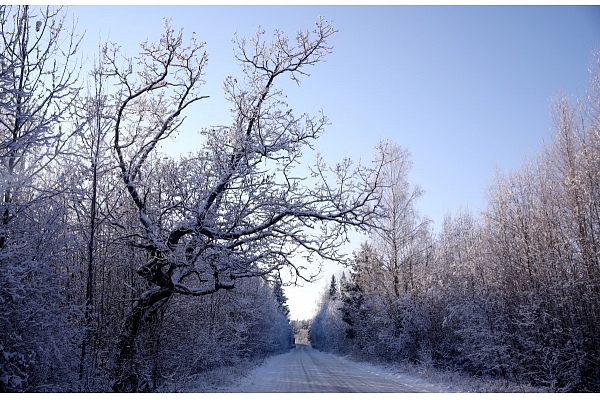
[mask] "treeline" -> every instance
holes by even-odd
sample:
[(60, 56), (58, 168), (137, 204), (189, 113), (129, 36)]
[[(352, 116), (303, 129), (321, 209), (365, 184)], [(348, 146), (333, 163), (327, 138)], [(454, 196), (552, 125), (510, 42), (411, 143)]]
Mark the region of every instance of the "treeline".
[(415, 212), (414, 203), (421, 191), (407, 185), (405, 177), (410, 166), (407, 152), (396, 146), (386, 150), (396, 155), (397, 163), (386, 171), (387, 188), (382, 191), (386, 213), (380, 220), (383, 231), (373, 232), (371, 240), (356, 250), (349, 276), (342, 275), (323, 296), (320, 309), (311, 326), (311, 343), (318, 349), (374, 361), (392, 362), (401, 360), (501, 379), (510, 382), (548, 387), (557, 392), (600, 392), (600, 60), (596, 58), (592, 78), (592, 89), (586, 98), (571, 104), (563, 94), (556, 101), (553, 113), (556, 130), (554, 139), (545, 145), (540, 153), (524, 162), (520, 171), (499, 173), (489, 190), (487, 207), (478, 216), (462, 211), (446, 218), (438, 235), (432, 235), (427, 221)]
[[(292, 44), (281, 31), (267, 44), (262, 31), (248, 39), (235, 37), (235, 56), (242, 69), (240, 78), (227, 77), (224, 88), (232, 109), (232, 125), (208, 128), (199, 132), (198, 148), (177, 159), (158, 152), (158, 145), (182, 128), (185, 113), (208, 96), (202, 90), (207, 55), (196, 38), (185, 39), (167, 23), (159, 40), (142, 42), (138, 57), (126, 57), (117, 44), (102, 44), (90, 71), (81, 70), (79, 38), (61, 8), (0, 5), (0, 391), (177, 391), (198, 374), (229, 366), (255, 362), (293, 346), (293, 334), (283, 289), (282, 275), (292, 280), (315, 277), (294, 259), (300, 248), (308, 261), (321, 257), (335, 259), (346, 229), (361, 226), (373, 212), (376, 184), (374, 170), (345, 163), (330, 171), (320, 158), (310, 187), (302, 185), (304, 173), (294, 169), (304, 148), (320, 135), (327, 122), (326, 117), (294, 116), (276, 82), (287, 77), (297, 81), (305, 67), (319, 63), (331, 50), (326, 39), (336, 31), (322, 18), (311, 32), (300, 33)], [(317, 224), (319, 228), (307, 233), (302, 228)], [(330, 181), (336, 193), (328, 191)]]

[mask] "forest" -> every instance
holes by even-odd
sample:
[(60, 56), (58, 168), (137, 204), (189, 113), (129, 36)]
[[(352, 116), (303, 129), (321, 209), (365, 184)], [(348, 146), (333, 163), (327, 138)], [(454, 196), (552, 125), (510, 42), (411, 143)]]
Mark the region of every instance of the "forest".
[(444, 370), (461, 371), (471, 375), (496, 378), (506, 382), (542, 387), (557, 392), (599, 392), (600, 386), (600, 54), (596, 52), (591, 77), (591, 89), (586, 97), (572, 104), (564, 94), (558, 94), (553, 107), (554, 137), (538, 154), (523, 161), (520, 171), (498, 173), (488, 190), (486, 208), (476, 215), (464, 209), (447, 216), (440, 234), (432, 234), (431, 222), (417, 213), (416, 203), (423, 190), (408, 185), (407, 174), (411, 166), (409, 151), (391, 143), (386, 150), (392, 161), (382, 169), (383, 184), (380, 193), (385, 217), (378, 219), (379, 226), (355, 252), (353, 266), (339, 276), (333, 276), (321, 299), (319, 309), (310, 327), (310, 342), (317, 349), (360, 359), (388, 363), (403, 360)]
[[(49, 391), (111, 391), (126, 392), (183, 390), (187, 381), (220, 368), (245, 369), (272, 354), (290, 350), (294, 339), (283, 287), (297, 280), (314, 280), (318, 272), (305, 267), (315, 258), (335, 259), (349, 229), (366, 228), (377, 211), (378, 168), (345, 162), (329, 167), (322, 158), (313, 166), (310, 185), (297, 169), (302, 151), (321, 134), (328, 120), (323, 116), (295, 115), (285, 104), (285, 95), (274, 85), (282, 79), (300, 80), (306, 67), (320, 62), (331, 51), (326, 39), (336, 31), (322, 18), (311, 31), (300, 32), (293, 43), (281, 31), (267, 44), (262, 31), (249, 38), (235, 37), (240, 76), (227, 78), (224, 85), (232, 116), (231, 125), (203, 128), (201, 143), (194, 153), (175, 159), (158, 151), (159, 144), (178, 132), (191, 109), (207, 97), (201, 90), (208, 56), (193, 35), (187, 39), (165, 20), (164, 32), (156, 42), (142, 42), (138, 56), (128, 58), (117, 43), (102, 44), (93, 68), (86, 72), (77, 58), (81, 37), (69, 27), (64, 9), (0, 6), (0, 32), (0, 180), (0, 391), (40, 392)], [(293, 257), (303, 255), (304, 264)]]
[[(312, 148), (329, 123), (325, 115), (295, 114), (288, 105), (280, 81), (309, 79), (307, 69), (323, 62), (332, 49), (327, 40), (337, 31), (322, 17), (311, 31), (299, 31), (292, 39), (277, 30), (271, 37), (261, 30), (246, 38), (234, 36), (234, 56), (240, 67), (238, 76), (225, 79), (224, 91), (231, 108), (230, 125), (200, 128), (201, 144), (192, 153), (175, 158), (161, 152), (159, 145), (187, 127), (186, 119), (208, 95), (202, 91), (208, 55), (193, 34), (175, 30), (167, 19), (161, 36), (142, 43), (134, 57), (115, 43), (102, 43), (90, 70), (84, 70), (80, 58), (81, 39), (61, 7), (0, 6), (0, 379), (0, 392), (185, 392), (193, 382), (212, 380), (213, 374), (238, 375), (272, 355), (287, 352), (294, 344), (294, 330), (307, 331), (313, 348), (382, 364), (402, 360), (568, 392), (600, 391), (600, 268), (599, 264), (600, 194), (600, 59), (596, 59), (589, 96), (572, 104), (564, 94), (557, 97), (554, 114), (557, 134), (539, 155), (524, 162), (521, 172), (499, 173), (489, 190), (487, 208), (477, 216), (465, 211), (446, 218), (440, 234), (433, 234), (430, 221), (420, 216), (415, 205), (424, 192), (406, 181), (411, 166), (410, 151), (390, 141), (381, 141), (369, 165), (345, 159), (333, 165), (321, 157), (312, 165), (304, 166), (303, 151)], [(319, 279), (318, 261), (336, 261), (347, 267), (345, 274), (332, 278), (313, 321), (292, 322), (285, 295), (286, 285)], [(347, 259), (340, 252), (354, 229), (370, 237)]]

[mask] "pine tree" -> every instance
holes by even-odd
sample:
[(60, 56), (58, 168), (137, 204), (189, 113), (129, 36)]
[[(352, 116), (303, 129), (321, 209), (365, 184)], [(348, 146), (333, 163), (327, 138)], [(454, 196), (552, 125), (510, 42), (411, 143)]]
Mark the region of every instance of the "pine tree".
[(329, 298), (332, 300), (336, 300), (338, 297), (338, 292), (337, 283), (335, 277), (335, 275), (332, 275), (331, 282), (329, 290)]
[(289, 316), (290, 312), (289, 307), (287, 304), (288, 299), (285, 295), (283, 289), (281, 279), (277, 278), (274, 284), (273, 291), (275, 297), (278, 303), (278, 308), (283, 315), (289, 320)]

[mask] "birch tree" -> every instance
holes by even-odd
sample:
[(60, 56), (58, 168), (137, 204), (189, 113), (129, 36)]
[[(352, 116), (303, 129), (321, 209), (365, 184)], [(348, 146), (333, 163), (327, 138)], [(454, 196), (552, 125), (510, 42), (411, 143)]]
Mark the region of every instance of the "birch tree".
[(426, 250), (424, 236), (427, 232), (428, 221), (419, 216), (416, 209), (416, 200), (423, 195), (423, 190), (417, 186), (411, 187), (407, 180), (407, 175), (412, 166), (409, 152), (397, 144), (390, 142), (382, 142), (377, 149), (380, 158), (389, 160), (382, 172), (382, 184), (379, 190), (382, 200), (383, 215), (378, 222), (379, 229), (373, 231), (373, 241), (382, 252), (387, 276), (385, 284), (389, 293), (396, 297), (412, 293), (416, 288), (416, 273), (422, 260), (426, 260)]

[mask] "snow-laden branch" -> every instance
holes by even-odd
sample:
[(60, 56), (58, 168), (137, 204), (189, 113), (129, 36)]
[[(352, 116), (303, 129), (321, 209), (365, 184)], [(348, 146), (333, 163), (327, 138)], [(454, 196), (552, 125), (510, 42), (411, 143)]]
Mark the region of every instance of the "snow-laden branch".
[[(350, 229), (370, 229), (372, 219), (379, 211), (378, 189), (382, 166), (388, 161), (382, 159), (372, 167), (356, 165), (347, 160), (329, 169), (320, 157), (310, 178), (298, 168), (303, 149), (311, 148), (328, 123), (324, 114), (314, 118), (304, 114), (296, 117), (284, 100), (286, 95), (275, 85), (286, 76), (297, 82), (297, 75), (307, 75), (306, 68), (321, 62), (332, 49), (326, 41), (335, 31), (329, 22), (319, 19), (313, 32), (298, 32), (294, 45), (278, 30), (270, 43), (263, 41), (264, 31), (260, 30), (250, 39), (234, 39), (237, 49), (236, 58), (242, 66), (243, 79), (227, 78), (224, 85), (227, 98), (232, 106), (232, 124), (203, 130), (204, 142), (196, 155), (182, 158), (178, 163), (152, 156), (158, 142), (168, 137), (181, 123), (180, 112), (204, 96), (196, 94), (206, 57), (193, 58), (200, 48), (197, 44), (184, 50), (181, 34), (175, 35), (170, 26), (158, 45), (142, 44), (143, 51), (137, 62), (142, 71), (135, 77), (136, 64), (128, 60), (121, 69), (115, 52), (106, 51), (110, 73), (120, 85), (116, 115), (114, 147), (125, 187), (139, 214), (140, 226), (130, 227), (145, 239), (137, 246), (148, 250), (149, 262), (139, 268), (138, 273), (151, 283), (185, 295), (199, 296), (234, 287), (236, 280), (246, 277), (267, 276), (283, 268), (288, 268), (293, 279), (315, 279), (295, 258), (303, 252), (309, 260), (315, 257), (336, 261), (343, 257), (339, 252)], [(167, 102), (166, 89), (173, 95)]]

